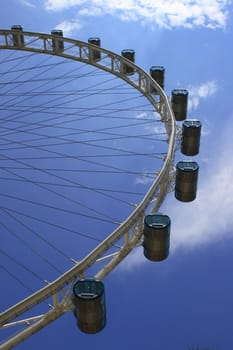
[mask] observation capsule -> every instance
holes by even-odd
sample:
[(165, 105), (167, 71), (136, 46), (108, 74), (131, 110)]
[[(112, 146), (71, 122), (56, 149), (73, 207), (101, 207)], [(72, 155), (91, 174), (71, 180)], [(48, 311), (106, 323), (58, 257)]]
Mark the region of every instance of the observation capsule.
[(170, 218), (166, 215), (159, 213), (153, 213), (146, 216), (144, 220), (144, 230), (143, 232), (144, 236), (144, 240), (143, 244), (144, 248), (144, 256), (148, 259), (152, 261), (161, 261), (167, 258), (169, 254), (170, 238)]
[[(150, 69), (150, 74), (153, 79), (159, 84), (162, 89), (164, 89), (164, 78), (165, 68), (162, 66), (152, 66)], [(151, 87), (151, 93), (157, 94), (155, 93), (157, 93), (156, 89), (152, 86)]]
[(173, 112), (174, 112), (175, 118), (178, 121), (182, 121), (186, 119), (187, 110), (188, 100), (188, 91), (185, 89), (176, 89), (172, 90), (172, 100), (171, 100)]
[(105, 327), (106, 323), (106, 317), (105, 296), (104, 285), (101, 281), (94, 279), (81, 279), (74, 284), (73, 291), (73, 303), (75, 307), (74, 314), (77, 319), (77, 324), (79, 328), (82, 332), (92, 334), (96, 333), (100, 331)]
[[(123, 51), (122, 49), (121, 55), (134, 63), (135, 61), (135, 51), (131, 49), (124, 49)], [(133, 75), (134, 73), (134, 68), (130, 66), (123, 62), (121, 64), (121, 72), (126, 75)]]
[[(13, 45), (16, 46), (24, 46), (24, 35), (19, 33), (20, 34), (16, 33), (12, 35)], [(23, 27), (20, 25), (12, 25), (11, 28), (11, 30), (22, 32), (23, 31)]]
[[(53, 37), (52, 42), (52, 46), (53, 50), (55, 53), (58, 52), (63, 52), (64, 50), (64, 44), (63, 39), (56, 38), (55, 40)], [(63, 31), (58, 29), (55, 29), (51, 31), (51, 34), (59, 37), (63, 37)]]
[(184, 155), (191, 156), (197, 155), (199, 152), (200, 143), (201, 127), (201, 122), (198, 120), (187, 120), (183, 122), (182, 129), (181, 151)]
[(197, 184), (199, 167), (197, 163), (193, 161), (181, 161), (177, 163), (176, 170), (175, 194), (175, 197), (179, 200), (183, 202), (188, 202), (192, 201), (196, 198)]
[[(96, 62), (100, 61), (101, 57), (101, 52), (97, 50), (95, 50), (91, 48), (89, 54), (91, 62), (92, 61)], [(98, 47), (100, 47), (101, 43), (101, 42), (100, 38), (96, 37), (93, 37), (88, 39), (88, 43), (89, 43)]]

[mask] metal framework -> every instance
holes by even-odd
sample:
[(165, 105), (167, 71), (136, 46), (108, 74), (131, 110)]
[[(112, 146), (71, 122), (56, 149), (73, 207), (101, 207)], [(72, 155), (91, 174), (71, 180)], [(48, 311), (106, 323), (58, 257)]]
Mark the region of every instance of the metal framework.
[[(68, 311), (72, 309), (71, 294), (72, 285), (77, 278), (84, 275), (85, 271), (98, 261), (106, 261), (105, 265), (96, 273), (95, 278), (102, 279), (107, 275), (141, 242), (143, 221), (146, 211), (154, 212), (158, 210), (166, 195), (171, 190), (173, 179), (173, 161), (176, 144), (176, 124), (169, 100), (162, 88), (153, 80), (151, 76), (135, 64), (123, 57), (112, 52), (85, 42), (41, 33), (6, 30), (0, 30), (0, 49), (19, 50), (55, 55), (89, 64), (114, 75), (124, 80), (144, 95), (159, 114), (168, 134), (168, 150), (162, 167), (149, 190), (128, 218), (81, 261), (77, 262), (74, 267), (46, 286), (4, 312), (0, 316), (0, 326), (4, 328), (24, 323), (27, 327), (0, 345), (0, 349), (4, 350), (12, 348)], [(14, 319), (51, 296), (53, 300), (53, 307), (45, 314), (10, 323)], [(109, 249), (124, 236), (124, 245), (115, 253), (106, 255)], [(121, 68), (124, 63), (134, 69), (134, 75), (125, 75)], [(101, 57), (98, 61), (93, 59), (93, 50), (98, 51)], [(59, 50), (59, 43), (62, 39), (64, 46), (64, 50)], [(18, 38), (17, 43), (13, 40), (13, 35)], [(157, 93), (151, 94), (151, 86)], [(22, 34), (24, 38), (23, 44), (21, 40)]]

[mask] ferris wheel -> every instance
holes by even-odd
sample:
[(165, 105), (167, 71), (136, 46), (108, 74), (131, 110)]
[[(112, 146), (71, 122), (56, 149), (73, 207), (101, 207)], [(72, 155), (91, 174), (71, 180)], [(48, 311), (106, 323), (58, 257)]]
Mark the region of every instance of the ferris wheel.
[[(5, 263), (1, 265), (2, 273), (9, 283), (9, 304), (0, 316), (0, 325), (3, 330), (20, 327), (19, 332), (2, 343), (0, 349), (10, 349), (67, 312), (72, 311), (81, 330), (86, 333), (95, 333), (103, 329), (106, 323), (105, 310), (106, 306), (103, 279), (135, 248), (143, 246), (145, 258), (154, 261), (165, 260), (169, 253), (170, 218), (158, 211), (168, 192), (175, 190), (175, 197), (183, 202), (195, 200), (199, 165), (195, 161), (183, 160), (174, 167), (174, 157), (176, 149), (181, 146), (182, 153), (188, 156), (197, 155), (199, 148), (201, 124), (198, 120), (186, 120), (188, 92), (183, 89), (173, 90), (171, 101), (164, 92), (164, 67), (152, 66), (149, 74), (135, 64), (135, 54), (133, 49), (123, 49), (120, 55), (102, 48), (100, 38), (89, 38), (88, 42), (65, 38), (61, 30), (55, 30), (48, 34), (23, 31), (22, 27), (17, 25), (8, 30), (0, 30), (1, 67), (0, 74), (1, 104), (0, 173), (2, 184), (0, 214), (0, 222), (3, 239), (1, 254)], [(10, 292), (15, 284), (23, 289), (16, 295)], [(181, 129), (179, 121), (184, 121)]]

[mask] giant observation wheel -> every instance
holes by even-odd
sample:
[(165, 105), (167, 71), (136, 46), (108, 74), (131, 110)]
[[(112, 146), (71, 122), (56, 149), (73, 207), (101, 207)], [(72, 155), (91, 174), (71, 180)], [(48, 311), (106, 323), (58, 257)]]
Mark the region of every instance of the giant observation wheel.
[[(10, 299), (0, 317), (1, 328), (7, 332), (15, 325), (18, 332), (2, 343), (0, 349), (10, 349), (66, 312), (74, 309), (73, 298), (73, 287), (77, 280), (82, 280), (93, 275), (92, 281), (100, 281), (108, 274), (136, 247), (142, 245), (145, 215), (157, 212), (166, 195), (174, 186), (174, 155), (177, 139), (177, 126), (170, 102), (163, 89), (151, 76), (133, 62), (132, 50), (126, 50), (120, 55), (101, 48), (98, 38), (92, 38), (87, 43), (63, 37), (61, 32), (57, 31), (47, 34), (27, 32), (16, 26), (11, 30), (0, 30), (1, 66), (0, 70), (1, 120), (0, 156), (1, 160), (1, 195), (0, 219), (2, 241), (1, 250), (1, 269), (3, 277), (6, 281), (4, 291)], [(8, 299), (5, 294), (0, 299)]]

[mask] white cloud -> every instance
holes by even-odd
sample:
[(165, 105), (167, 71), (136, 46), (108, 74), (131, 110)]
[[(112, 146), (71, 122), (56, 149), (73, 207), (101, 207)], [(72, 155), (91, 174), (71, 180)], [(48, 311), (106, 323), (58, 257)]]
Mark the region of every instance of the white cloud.
[(216, 93), (218, 88), (217, 85), (216, 81), (212, 80), (213, 81), (208, 81), (198, 86), (192, 86), (188, 87), (189, 94), (189, 98), (188, 103), (189, 110), (196, 110), (199, 105), (201, 99), (204, 99), (213, 95)]
[(205, 167), (205, 171), (200, 168), (200, 183), (196, 201), (189, 204), (183, 203), (169, 208), (169, 214), (174, 222), (172, 243), (173, 249), (186, 248), (194, 248), (199, 245), (207, 244), (213, 242), (221, 241), (225, 238), (232, 237), (231, 230), (233, 223), (233, 167), (229, 160), (232, 156), (233, 142), (231, 135), (225, 130), (224, 134), (218, 141), (221, 147), (218, 146), (218, 152), (210, 152), (210, 157), (208, 163)]
[[(225, 242), (229, 239), (233, 239), (232, 229), (233, 225), (233, 168), (231, 160), (232, 159), (233, 141), (231, 131), (233, 128), (233, 120), (219, 133), (217, 143), (217, 151), (210, 148), (208, 162), (202, 162), (200, 168), (197, 198), (194, 202), (184, 203), (178, 201), (172, 196), (165, 200), (162, 211), (170, 216), (171, 220), (171, 254), (176, 254), (182, 251), (193, 251), (202, 247), (207, 247), (211, 244), (216, 244)], [(146, 260), (141, 249), (136, 249), (121, 265), (125, 271), (143, 264)]]
[(83, 0), (46, 0), (45, 3), (46, 8), (49, 10), (63, 10), (71, 7), (77, 5), (81, 5), (79, 4), (85, 3), (85, 0), (81, 1)]
[(55, 11), (68, 9), (72, 7), (77, 7), (78, 14), (89, 16), (112, 15), (117, 17), (124, 21), (140, 21), (143, 23), (147, 22), (152, 25), (156, 25), (162, 28), (184, 27), (189, 28), (199, 27), (216, 28), (225, 28), (228, 12), (228, 6), (233, 2), (230, 0), (147, 0), (69, 0), (45, 0), (44, 2), (47, 10)]
[(68, 36), (74, 33), (75, 32), (79, 31), (83, 26), (83, 24), (81, 22), (77, 20), (78, 21), (64, 21), (57, 25), (56, 27), (62, 30), (64, 34), (64, 36)]
[(152, 172), (149, 172), (145, 170), (146, 171), (143, 171), (142, 175), (137, 177), (136, 176), (135, 183), (136, 184), (145, 185), (152, 184), (153, 180), (154, 182), (154, 176), (150, 173)]
[(138, 114), (138, 116), (137, 114), (135, 118), (138, 119), (143, 119), (147, 118), (148, 114), (146, 112), (142, 112)]
[(147, 259), (144, 256), (142, 247), (137, 247), (139, 248), (135, 248), (121, 263), (118, 268), (120, 272), (122, 270), (127, 271), (131, 271), (131, 270), (136, 268), (142, 266), (142, 264), (146, 263)]

